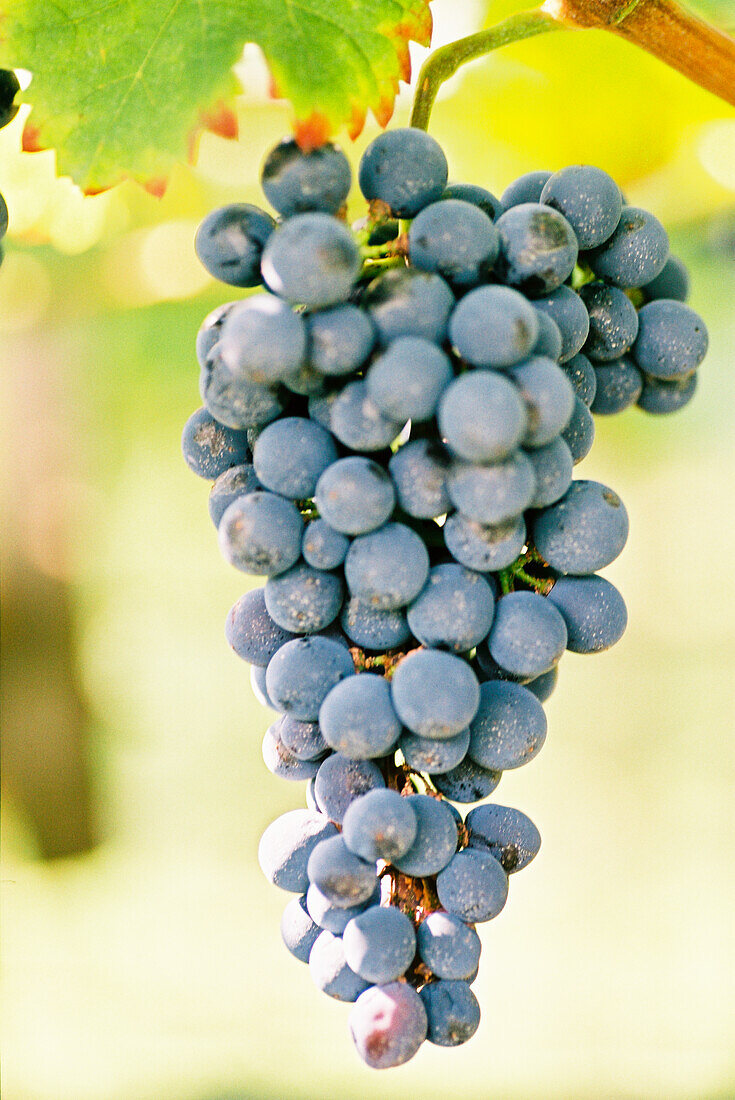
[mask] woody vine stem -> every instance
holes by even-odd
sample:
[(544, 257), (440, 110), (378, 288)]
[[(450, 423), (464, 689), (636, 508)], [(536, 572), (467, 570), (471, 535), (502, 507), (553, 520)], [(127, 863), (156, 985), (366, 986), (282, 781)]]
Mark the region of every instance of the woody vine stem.
[(674, 0), (546, 0), (542, 7), (519, 13), (494, 26), (439, 48), (425, 62), (419, 74), (411, 119), (411, 126), (426, 130), (434, 101), (441, 84), (455, 74), (460, 66), (505, 45), (551, 31), (575, 29), (605, 29), (648, 51), (704, 88), (735, 106), (735, 38), (693, 15)]

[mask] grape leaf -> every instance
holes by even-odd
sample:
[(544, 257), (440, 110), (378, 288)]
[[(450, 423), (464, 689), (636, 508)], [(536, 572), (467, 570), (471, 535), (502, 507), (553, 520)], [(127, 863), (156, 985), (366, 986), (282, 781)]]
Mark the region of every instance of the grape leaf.
[(24, 137), (25, 149), (56, 147), (59, 172), (69, 175), (88, 192), (100, 191), (129, 176), (160, 192), (173, 163), (184, 158), (197, 130), (204, 124), (232, 134), (233, 113), (224, 105), (237, 89), (232, 71), (246, 41), (259, 44), (268, 62), (275, 94), (289, 99), (294, 107), (296, 137), (304, 148), (316, 147), (345, 124), (353, 137), (361, 131), (368, 108), (384, 126), (391, 116), (399, 79), (410, 78), (408, 40), (429, 44), (433, 24), (427, 0), (55, 0), (9, 0), (1, 22), (0, 66), (29, 69), (34, 77), (25, 97), (33, 106)]

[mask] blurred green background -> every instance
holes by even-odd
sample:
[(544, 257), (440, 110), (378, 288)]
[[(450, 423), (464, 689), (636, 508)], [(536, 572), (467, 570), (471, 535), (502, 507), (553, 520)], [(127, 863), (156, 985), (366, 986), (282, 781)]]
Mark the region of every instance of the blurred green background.
[[(228, 200), (259, 201), (258, 173), (263, 155), (289, 127), (289, 107), (259, 96), (259, 59), (248, 49), (242, 69), (252, 91), (239, 102), (240, 143), (204, 135), (195, 167), (178, 169), (162, 201), (130, 185), (84, 200), (67, 180), (54, 181), (52, 154), (20, 154), (23, 113), (0, 137), (0, 189), (7, 197), (12, 227), (0, 276), (3, 416), (4, 1096), (7, 1100), (250, 1100), (258, 1098), (460, 1097), (474, 1098), (735, 1098), (735, 571), (731, 565), (735, 525), (735, 111), (609, 34), (582, 32), (534, 39), (469, 68), (451, 83), (435, 108), (433, 132), (447, 150), (452, 177), (481, 183), (498, 193), (521, 171), (589, 161), (613, 172), (632, 202), (649, 207), (669, 225), (673, 250), (692, 266), (692, 305), (705, 316), (712, 339), (695, 402), (674, 417), (656, 420), (634, 410), (598, 425), (597, 444), (578, 472), (618, 489), (632, 515), (629, 546), (607, 573), (624, 592), (631, 618), (621, 645), (596, 659), (565, 656), (545, 750), (532, 766), (504, 776), (497, 799), (525, 810), (541, 828), (544, 848), (530, 870), (513, 879), (509, 905), (482, 931), (484, 952), (477, 984), (484, 1020), (473, 1042), (452, 1052), (427, 1045), (409, 1066), (378, 1076), (358, 1062), (346, 1030), (347, 1008), (322, 996), (280, 942), (279, 919), (287, 897), (265, 883), (255, 861), (259, 833), (276, 814), (302, 804), (304, 789), (272, 778), (261, 763), (260, 742), (269, 717), (250, 694), (247, 669), (223, 641), (224, 615), (251, 580), (223, 563), (206, 509), (207, 486), (190, 475), (179, 455), (180, 428), (199, 403), (193, 341), (203, 315), (233, 293), (212, 283), (193, 258), (192, 235), (205, 211)], [(476, 29), (521, 5), (438, 2), (437, 43)], [(730, 0), (701, 0), (700, 11), (733, 26)], [(406, 122), (409, 99), (402, 97), (394, 121)], [(351, 150), (355, 163), (374, 127)]]

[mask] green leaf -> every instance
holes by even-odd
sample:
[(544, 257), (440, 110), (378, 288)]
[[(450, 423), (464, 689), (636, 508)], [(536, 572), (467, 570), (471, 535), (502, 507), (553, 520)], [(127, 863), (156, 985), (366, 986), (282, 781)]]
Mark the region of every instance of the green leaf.
[(130, 175), (155, 190), (161, 190), (172, 165), (185, 157), (194, 133), (215, 113), (214, 128), (231, 128), (232, 112), (221, 104), (237, 90), (231, 70), (247, 41), (257, 43), (263, 49), (273, 80), (275, 93), (293, 102), (295, 134), (304, 148), (317, 146), (345, 124), (353, 137), (361, 131), (368, 108), (384, 126), (390, 117), (399, 79), (409, 78), (408, 40), (428, 44), (432, 32), (428, 0), (56, 0), (10, 0), (3, 15), (0, 66), (29, 69), (34, 76), (25, 98), (34, 105), (25, 134), (25, 148), (56, 147), (59, 169), (88, 191), (99, 191)]

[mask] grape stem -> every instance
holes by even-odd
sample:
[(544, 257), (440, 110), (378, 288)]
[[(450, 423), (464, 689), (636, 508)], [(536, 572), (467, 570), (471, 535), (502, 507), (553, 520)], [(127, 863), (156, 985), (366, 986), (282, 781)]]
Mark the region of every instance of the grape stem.
[(676, 0), (546, 0), (540, 8), (518, 13), (498, 24), (437, 49), (426, 60), (419, 73), (410, 125), (425, 130), (439, 89), (461, 66), (498, 48), (542, 33), (567, 29), (605, 29), (646, 50), (696, 83), (731, 104), (735, 105), (735, 39), (724, 31), (686, 11)]

